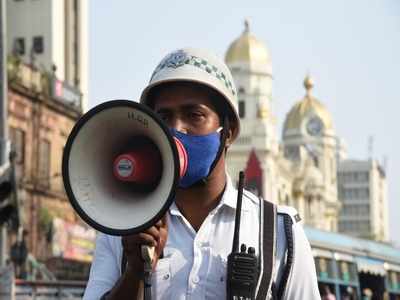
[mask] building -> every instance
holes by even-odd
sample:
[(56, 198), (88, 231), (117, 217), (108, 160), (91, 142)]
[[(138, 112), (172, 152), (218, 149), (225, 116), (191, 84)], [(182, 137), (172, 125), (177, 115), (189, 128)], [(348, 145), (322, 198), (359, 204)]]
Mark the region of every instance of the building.
[(82, 93), (81, 102), (84, 112), (88, 107), (88, 1), (65, 0), (55, 1), (50, 0), (30, 1), (21, 1), (7, 0), (7, 42), (8, 52), (21, 57), (24, 62), (41, 70), (53, 73), (58, 80), (53, 83), (59, 97), (65, 98), (76, 95), (76, 90)]
[(228, 171), (235, 182), (239, 170), (245, 170), (246, 178), (246, 187), (266, 199), (285, 205), (295, 206), (307, 225), (324, 230), (345, 232), (356, 236), (374, 239), (380, 241), (388, 241), (388, 212), (385, 173), (375, 161), (356, 161), (347, 159), (344, 141), (336, 134), (333, 119), (323, 102), (313, 96), (314, 80), (308, 75), (304, 80), (305, 96), (294, 104), (284, 120), (281, 141), (276, 132), (277, 121), (273, 110), (271, 57), (267, 48), (250, 31), (248, 22), (246, 22), (244, 31), (229, 47), (224, 58), (232, 73), (238, 90), (239, 114), (242, 124), (241, 134), (228, 153)]
[[(67, 99), (53, 95), (52, 84), (54, 78), (48, 73), (40, 71), (25, 63), (17, 56), (10, 56), (8, 62), (8, 118), (9, 134), (13, 149), (16, 153), (16, 175), (18, 186), (17, 200), (20, 205), (21, 225), (27, 232), (26, 240), (29, 253), (26, 274), (19, 276), (34, 280), (35, 268), (42, 270), (45, 265), (59, 279), (84, 279), (87, 275), (94, 243), (95, 232), (80, 221), (71, 206), (65, 193), (61, 175), (61, 167), (63, 150), (67, 138), (76, 121), (82, 114), (80, 103), (72, 103)], [(10, 231), (10, 247), (16, 239), (15, 235)], [(80, 93), (75, 96), (80, 100)]]
[(343, 205), (339, 218), (339, 231), (354, 236), (368, 238), (380, 241), (389, 241), (388, 216), (388, 207), (387, 190), (386, 173), (376, 160), (344, 160), (339, 162), (338, 171), (338, 193)]
[[(363, 290), (370, 289), (374, 295), (373, 299), (400, 299), (400, 250), (387, 244), (369, 240), (352, 237), (341, 233), (336, 233), (328, 232), (305, 226), (305, 232), (310, 242), (315, 262), (319, 287), (321, 292), (328, 287), (330, 291), (336, 295), (336, 299), (350, 299), (343, 296), (353, 295), (353, 299), (364, 299), (361, 296)], [(388, 297), (383, 296), (386, 293)]]
[(239, 112), (242, 124), (241, 134), (228, 153), (228, 171), (234, 179), (241, 169), (245, 171), (247, 181), (246, 186), (264, 198), (278, 203), (296, 207), (306, 224), (323, 230), (337, 231), (337, 227), (340, 204), (337, 195), (337, 158), (344, 151), (335, 132), (331, 115), (324, 105), (312, 95), (313, 81), (311, 77), (307, 76), (304, 81), (306, 92), (305, 96), (296, 103), (287, 115), (283, 125), (282, 140), (280, 142), (276, 130), (276, 118), (273, 111), (272, 98), (272, 71), (270, 54), (265, 46), (250, 31), (247, 21), (244, 31), (230, 46), (224, 59), (232, 72), (238, 90)]
[[(400, 299), (400, 250), (380, 241), (388, 241), (388, 214), (385, 172), (375, 160), (359, 161), (347, 159), (345, 143), (336, 133), (332, 116), (323, 102), (313, 96), (314, 81), (309, 75), (304, 79), (305, 95), (294, 104), (286, 116), (283, 125), (281, 141), (276, 132), (276, 118), (273, 110), (271, 58), (267, 48), (250, 31), (248, 22), (246, 22), (244, 31), (229, 47), (225, 56), (225, 60), (233, 75), (238, 91), (238, 107), (242, 125), (240, 135), (228, 152), (228, 171), (233, 181), (237, 183), (237, 175), (241, 170), (245, 170), (245, 187), (266, 199), (282, 205), (294, 206), (298, 211), (305, 224), (305, 232), (311, 244), (316, 266), (320, 291), (328, 288), (335, 294), (337, 299), (345, 299), (345, 295), (352, 295), (353, 299), (360, 299), (364, 289), (369, 288), (377, 299), (383, 299), (384, 292), (392, 299)], [(342, 233), (348, 233), (358, 237), (352, 237)]]

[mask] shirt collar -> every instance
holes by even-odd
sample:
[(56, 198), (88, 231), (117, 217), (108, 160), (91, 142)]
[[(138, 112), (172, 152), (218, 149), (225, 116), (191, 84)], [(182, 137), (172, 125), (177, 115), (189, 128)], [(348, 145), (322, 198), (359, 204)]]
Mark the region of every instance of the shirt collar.
[(171, 215), (181, 216), (181, 214), (177, 206), (176, 205), (175, 200), (170, 207), (169, 210), (169, 211)]
[[(221, 199), (221, 204), (228, 207), (233, 208), (231, 209), (236, 210), (237, 204), (238, 191), (234, 186), (231, 178), (227, 173), (227, 182), (225, 191)], [(245, 200), (246, 196), (243, 192), (242, 203), (242, 211), (247, 211), (251, 208), (249, 206), (250, 202)]]

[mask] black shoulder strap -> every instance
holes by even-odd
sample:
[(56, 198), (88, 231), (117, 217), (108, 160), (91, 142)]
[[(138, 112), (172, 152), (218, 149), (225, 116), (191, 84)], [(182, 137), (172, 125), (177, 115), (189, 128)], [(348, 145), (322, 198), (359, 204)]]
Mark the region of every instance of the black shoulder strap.
[(260, 238), (259, 242), (260, 252), (260, 276), (258, 284), (258, 290), (256, 300), (263, 300), (267, 299), (268, 291), (270, 290), (272, 283), (272, 279), (275, 262), (276, 236), (276, 215), (277, 217), (276, 207), (273, 203), (266, 201), (260, 198)]
[[(283, 295), (286, 288), (289, 276), (292, 268), (294, 256), (294, 249), (293, 236), (292, 227), (293, 223), (291, 217), (288, 215), (284, 215), (284, 228), (286, 237), (287, 245), (287, 254), (285, 268), (282, 275), (277, 293), (278, 299), (281, 299)], [(296, 214), (295, 218), (296, 222), (300, 222), (300, 216)]]

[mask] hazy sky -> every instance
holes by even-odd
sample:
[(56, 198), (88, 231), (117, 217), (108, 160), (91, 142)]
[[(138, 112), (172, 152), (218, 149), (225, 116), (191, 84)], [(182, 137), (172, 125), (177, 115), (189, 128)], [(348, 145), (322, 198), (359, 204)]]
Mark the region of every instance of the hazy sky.
[(279, 127), (279, 135), (285, 115), (296, 101), (304, 96), (303, 79), (308, 71), (313, 77), (315, 82), (314, 95), (323, 102), (332, 114), (337, 134), (345, 140), (350, 158), (368, 159), (368, 136), (374, 136), (373, 157), (381, 161), (387, 156), (387, 171), (388, 181), (391, 237), (400, 245), (400, 186), (397, 181), (400, 176), (400, 136), (398, 132), (400, 117), (400, 2), (396, 0), (310, 1), (229, 1), (225, 0), (181, 1), (111, 1), (90, 1), (90, 70), (89, 103), (91, 107), (103, 101), (120, 98), (136, 100), (149, 79), (153, 69), (165, 54), (172, 50), (187, 46), (208, 48), (223, 57), (231, 42), (241, 34), (245, 17), (249, 19), (251, 32), (265, 43), (271, 54), (273, 73), (273, 104)]

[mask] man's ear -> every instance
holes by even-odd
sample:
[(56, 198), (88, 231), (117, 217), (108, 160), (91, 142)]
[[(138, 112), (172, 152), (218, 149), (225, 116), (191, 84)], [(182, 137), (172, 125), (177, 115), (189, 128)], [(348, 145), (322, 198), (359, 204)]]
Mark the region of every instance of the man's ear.
[(233, 139), (233, 135), (234, 129), (232, 127), (229, 127), (228, 131), (227, 129), (227, 133), (225, 143), (225, 148), (229, 148), (232, 144), (234, 140)]

